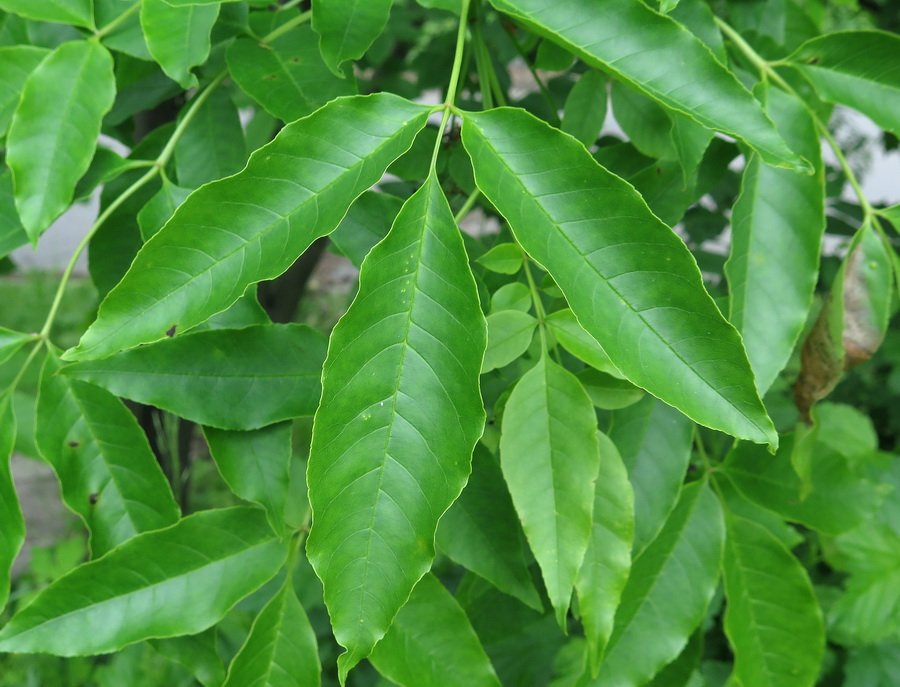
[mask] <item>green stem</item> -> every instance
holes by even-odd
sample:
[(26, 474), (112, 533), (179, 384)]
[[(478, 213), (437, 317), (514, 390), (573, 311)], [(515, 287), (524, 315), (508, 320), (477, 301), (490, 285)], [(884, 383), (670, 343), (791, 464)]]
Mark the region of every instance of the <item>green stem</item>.
[[(539, 333), (541, 339), (542, 349), (546, 356), (549, 350), (545, 328), (546, 313), (538, 289), (531, 273), (528, 256), (521, 247), (523, 258), (523, 267), (532, 297), (538, 319)], [(559, 362), (557, 351), (557, 362)]]
[(46, 342), (46, 339), (39, 339), (12, 381), (2, 395), (11, 395), (17, 387), (32, 362)]
[(500, 22), (512, 42), (518, 54), (528, 69), (539, 88), (541, 94), (553, 114), (553, 118), (549, 122), (554, 126), (558, 128), (561, 123), (557, 114), (558, 108), (553, 97), (540, 77), (533, 65), (528, 59), (524, 50), (513, 32), (509, 27), (506, 22)]
[(446, 126), (453, 109), (462, 66), (462, 60), (465, 47), (466, 25), (470, 0), (463, 0), (453, 63), (446, 96), (443, 105), (443, 114), (441, 123), (438, 129), (437, 137), (433, 151), (430, 168), (430, 175), (435, 173), (437, 160)]
[(169, 161), (174, 152), (176, 145), (198, 112), (200, 107), (206, 102), (213, 92), (224, 80), (227, 75), (227, 70), (224, 70), (217, 74), (202, 92), (194, 98), (189, 109), (179, 123), (165, 147), (155, 161), (155, 166), (158, 168), (164, 167)]
[(132, 15), (140, 9), (143, 0), (138, 0), (131, 7), (110, 22), (105, 26), (95, 31), (93, 36), (97, 39), (100, 39), (112, 32)]
[(463, 218), (469, 213), (474, 206), (480, 196), (480, 189), (476, 188), (468, 197), (460, 209), (456, 214), (454, 218), (455, 223), (458, 225)]
[(302, 13), (278, 27), (264, 37), (262, 38), (262, 42), (267, 43), (272, 42), (292, 29), (309, 21), (312, 15), (312, 11), (310, 10)]
[(303, 0), (290, 0), (282, 5), (278, 9), (278, 11), (284, 11), (292, 8), (298, 5)]

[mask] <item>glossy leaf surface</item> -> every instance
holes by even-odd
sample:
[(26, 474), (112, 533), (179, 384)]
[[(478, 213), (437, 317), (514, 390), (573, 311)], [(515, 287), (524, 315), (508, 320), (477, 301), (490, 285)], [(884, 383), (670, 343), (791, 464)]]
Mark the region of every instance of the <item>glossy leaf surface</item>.
[(735, 656), (734, 677), (740, 684), (767, 687), (810, 687), (816, 683), (825, 646), (824, 623), (812, 585), (800, 562), (770, 533), (762, 526), (745, 519), (730, 515), (726, 517), (727, 533), (723, 570), (727, 606), (724, 625)]
[(320, 666), (316, 636), (308, 618), (295, 593), (291, 576), (260, 612), (254, 621), (250, 634), (231, 664), (223, 687), (318, 687), (321, 683)]
[(185, 88), (197, 86), (197, 78), (190, 72), (191, 68), (206, 61), (211, 47), (210, 33), (219, 13), (219, 5), (174, 7), (163, 0), (142, 0), (140, 18), (143, 34), (150, 53), (168, 76)]
[(620, 378), (622, 374), (615, 367), (602, 347), (586, 332), (570, 309), (564, 309), (551, 314), (544, 320), (560, 344), (573, 355), (594, 368)]
[(176, 336), (153, 345), (134, 349), (103, 360), (81, 362), (64, 368), (66, 376), (103, 387), (120, 396), (164, 409), (203, 425), (229, 430), (251, 430), (292, 418), (313, 415), (318, 404), (320, 393), (320, 370), (325, 357), (326, 342), (323, 336), (307, 326), (294, 324), (277, 325), (271, 324), (235, 329), (215, 329)]
[(464, 610), (436, 577), (429, 573), (420, 580), (383, 639), (377, 644), (369, 659), (380, 673), (402, 687), (500, 687), (500, 682)]
[(597, 421), (591, 401), (576, 377), (544, 356), (515, 386), (504, 410), (500, 447), (501, 467), (530, 546), (541, 568), (546, 588), (560, 625), (564, 626), (576, 577), (591, 539), (595, 486), (600, 457), (597, 435)]
[(326, 64), (338, 75), (342, 75), (341, 66), (347, 59), (359, 59), (368, 49), (384, 28), (390, 15), (391, 0), (319, 0), (313, 8), (312, 27), (320, 37), (319, 47)]
[(47, 49), (26, 45), (0, 47), (0, 136), (5, 135), (9, 124), (20, 98), (21, 90), (27, 78), (31, 73), (49, 53)]
[(72, 41), (61, 45), (35, 68), (25, 81), (20, 101), (11, 121), (7, 141), (7, 162), (13, 174), (16, 206), (23, 225), (34, 244), (40, 235), (70, 204), (77, 181), (88, 168), (96, 147), (102, 116), (112, 108), (115, 92), (112, 57), (104, 47), (94, 41)]
[(371, 651), (432, 561), (436, 521), (458, 496), (468, 477), (473, 446), (482, 432), (485, 415), (477, 381), (485, 344), (485, 325), (460, 234), (436, 178), (432, 176), (405, 204), (387, 237), (373, 249), (362, 266), (359, 295), (333, 331), (324, 370), (322, 402), (315, 418), (308, 474), (313, 523), (308, 542), (309, 559), (322, 581), (336, 639), (349, 650), (338, 659), (342, 676)]
[(272, 577), (284, 562), (286, 550), (275, 538), (261, 509), (238, 508), (198, 512), (165, 529), (139, 535), (98, 560), (86, 563), (50, 585), (0, 631), (0, 650), (11, 652), (44, 652), (62, 656), (91, 655), (116, 651), (129, 644), (150, 638), (199, 633), (217, 622), (240, 600)]
[(290, 480), (291, 442), (292, 427), (290, 422), (282, 422), (250, 431), (230, 431), (204, 427), (203, 432), (209, 446), (211, 454), (222, 477), (237, 496), (264, 506), (273, 530), (280, 535), (284, 529), (284, 514)]
[[(705, 45), (677, 22), (654, 11), (639, 0), (572, 0), (562, 3), (552, 0), (490, 0), (495, 7), (524, 23), (530, 28), (567, 48), (590, 65), (606, 71), (625, 83), (642, 91), (665, 106), (689, 116), (706, 127), (736, 136), (752, 147), (770, 164), (807, 170), (807, 164), (790, 151), (752, 96), (727, 69), (716, 60)], [(674, 53), (680, 56), (678, 68), (673, 70), (670, 56)]]
[[(67, 354), (69, 359), (106, 356), (124, 348), (161, 339), (174, 323), (184, 331), (233, 304), (250, 284), (279, 275), (318, 237), (329, 233), (336, 227), (354, 198), (380, 179), (387, 166), (410, 146), (416, 133), (424, 126), (428, 109), (389, 94), (336, 100), (309, 117), (284, 128), (273, 142), (257, 151), (241, 174), (204, 187), (184, 203), (169, 223), (143, 247), (125, 278), (103, 301), (98, 319), (86, 333), (78, 347)], [(331, 134), (336, 129), (346, 133), (337, 142)]]
[(143, 432), (134, 417), (114, 395), (105, 390), (59, 374), (60, 363), (52, 355), (47, 357), (42, 372), (36, 414), (36, 442), (41, 454), (59, 478), (63, 500), (70, 509), (81, 517), (90, 532), (90, 548), (95, 558), (140, 533), (166, 527), (177, 521), (179, 512), (170, 488)]
[(25, 525), (11, 471), (11, 457), (16, 438), (16, 420), (10, 394), (4, 394), (0, 399), (0, 525), (0, 589), (0, 612), (4, 609), (10, 592), (11, 568), (25, 540)]
[[(598, 165), (581, 145), (521, 110), (503, 109), (465, 116), (462, 137), (473, 162), (478, 187), (504, 215), (522, 247), (553, 276), (582, 326), (599, 342), (614, 364), (629, 380), (677, 408), (696, 421), (739, 437), (777, 445), (777, 435), (756, 393), (749, 364), (737, 332), (724, 320), (704, 288), (696, 264), (681, 240), (652, 214), (631, 186)], [(634, 232), (640, 231), (645, 243), (633, 244)]]

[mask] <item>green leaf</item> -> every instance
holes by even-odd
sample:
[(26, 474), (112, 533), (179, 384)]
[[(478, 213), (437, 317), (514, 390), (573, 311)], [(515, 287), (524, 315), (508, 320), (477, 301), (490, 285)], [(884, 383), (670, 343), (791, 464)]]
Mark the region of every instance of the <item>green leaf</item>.
[(900, 64), (896, 59), (900, 46), (900, 38), (896, 34), (879, 31), (840, 31), (817, 37), (804, 43), (786, 60), (799, 70), (813, 85), (821, 98), (828, 101), (847, 105), (865, 114), (881, 127), (895, 133), (900, 133)]
[(845, 684), (857, 687), (886, 687), (900, 682), (900, 643), (886, 643), (881, 645), (855, 647), (848, 652), (848, 657), (844, 666)]
[(9, 124), (20, 98), (22, 89), (28, 77), (31, 73), (51, 51), (42, 48), (25, 45), (15, 45), (17, 46), (0, 47), (0, 136), (5, 135)]
[(576, 580), (576, 588), (581, 617), (588, 643), (589, 664), (594, 675), (598, 672), (602, 656), (613, 629), (614, 616), (629, 575), (635, 522), (634, 495), (625, 466), (614, 444), (606, 435), (599, 433), (600, 465), (596, 486), (593, 514), (593, 529), (589, 545)]
[(38, 337), (33, 334), (27, 334), (0, 327), (0, 364), (6, 362), (28, 342), (36, 339)]
[(11, 470), (10, 461), (15, 442), (17, 429), (11, 394), (4, 394), (0, 399), (0, 613), (4, 609), (9, 596), (12, 566), (25, 540), (25, 524)]
[(641, 153), (653, 159), (673, 159), (677, 156), (673, 141), (670, 135), (671, 121), (664, 108), (647, 96), (620, 82), (613, 81), (610, 92), (610, 98), (616, 121), (627, 135), (630, 142)]
[(75, 25), (91, 29), (95, 28), (91, 0), (0, 0), (0, 9), (15, 14), (34, 20)]
[[(600, 167), (580, 144), (523, 111), (505, 108), (464, 116), (462, 139), (472, 159), (479, 188), (506, 218), (521, 246), (553, 276), (582, 326), (599, 342), (617, 368), (630, 380), (698, 422), (738, 437), (777, 445), (777, 434), (756, 392), (751, 371), (739, 335), (724, 319), (704, 288), (697, 265), (680, 238), (654, 216), (632, 186)], [(634, 244), (635, 231), (642, 235), (642, 244)]]
[(366, 192), (355, 201), (339, 225), (331, 235), (330, 239), (336, 248), (356, 266), (360, 267), (364, 259), (374, 245), (386, 236), (403, 203), (402, 199), (386, 193), (374, 192)]
[(181, 187), (170, 182), (167, 178), (163, 178), (161, 188), (144, 206), (137, 215), (137, 220), (140, 227), (142, 237), (145, 242), (158, 232), (173, 215), (176, 209), (185, 201), (193, 190)]
[(527, 313), (531, 308), (533, 304), (532, 296), (529, 288), (525, 284), (518, 282), (514, 282), (501, 287), (491, 295), (491, 314), (506, 310), (516, 310)]
[(266, 44), (242, 36), (229, 45), (226, 56), (230, 74), (238, 86), (275, 117), (290, 122), (309, 114), (334, 98), (355, 93), (356, 86), (354, 77), (337, 78), (322, 59), (312, 29), (308, 26), (301, 26), (291, 30)]
[(725, 534), (722, 512), (718, 502), (705, 482), (695, 482), (685, 487), (677, 505), (658, 536), (646, 550), (634, 560), (631, 572), (615, 617), (615, 623), (597, 679), (590, 685), (644, 684), (666, 665), (678, 656), (703, 618), (717, 586)]
[(437, 546), (455, 562), (484, 578), (500, 590), (517, 598), (535, 610), (542, 611), (543, 606), (528, 570), (523, 548), (519, 522), (498, 462), (483, 446), (477, 445), (474, 452), (471, 475), (463, 492), (441, 519), (436, 536)]
[(567, 96), (564, 107), (561, 129), (589, 147), (595, 143), (605, 120), (607, 111), (607, 91), (605, 75), (596, 70), (589, 70), (582, 74)]
[[(242, 173), (199, 189), (180, 207), (170, 222), (144, 245), (122, 282), (103, 301), (97, 321), (89, 328), (78, 347), (66, 353), (69, 360), (106, 356), (125, 348), (162, 339), (175, 322), (184, 331), (236, 302), (249, 284), (277, 277), (317, 238), (333, 231), (354, 199), (379, 179), (388, 165), (410, 146), (416, 133), (423, 127), (430, 109), (387, 94), (336, 100), (306, 118), (284, 128), (273, 142), (254, 153)], [(334, 132), (341, 132), (339, 141), (334, 138)]]
[(808, 317), (818, 276), (819, 253), (825, 226), (825, 190), (819, 138), (815, 125), (804, 103), (776, 88), (763, 89), (768, 112), (792, 147), (813, 163), (818, 173), (811, 176), (767, 166), (755, 154), (744, 169), (741, 193), (733, 208), (731, 253), (725, 269), (730, 289), (730, 320), (741, 334), (756, 377), (756, 385), (761, 395), (766, 392), (790, 358)]
[(196, 188), (204, 184), (236, 173), (243, 168), (247, 160), (247, 151), (238, 111), (228, 92), (221, 88), (215, 90), (200, 107), (175, 146), (175, 165), (179, 186)]
[[(555, 0), (490, 0), (494, 7), (510, 15), (540, 35), (548, 37), (571, 51), (587, 63), (638, 89), (668, 108), (687, 115), (706, 127), (740, 138), (760, 154), (768, 163), (808, 171), (808, 164), (790, 151), (762, 110), (759, 104), (730, 71), (717, 61), (705, 45), (677, 22), (654, 11), (640, 0), (577, 0), (561, 7)], [(678, 69), (672, 69), (672, 55), (679, 55)]]
[(230, 431), (204, 427), (203, 432), (209, 446), (210, 452), (222, 477), (236, 495), (263, 506), (275, 533), (280, 534), (285, 530), (284, 515), (290, 477), (292, 423), (282, 422), (251, 431)]
[(31, 241), (35, 244), (40, 235), (70, 204), (77, 181), (88, 168), (95, 149), (103, 116), (112, 106), (115, 95), (112, 57), (106, 49), (95, 41), (73, 41), (62, 44), (37, 66), (26, 79), (20, 101), (11, 121), (7, 141), (7, 162), (13, 174), (16, 208)]
[(186, 89), (196, 86), (198, 82), (190, 68), (206, 62), (210, 51), (210, 33), (219, 13), (219, 5), (174, 7), (163, 0), (142, 0), (140, 12), (140, 22), (149, 52), (167, 75)]
[(595, 406), (605, 410), (618, 410), (634, 404), (641, 400), (645, 396), (644, 391), (627, 381), (592, 368), (586, 368), (578, 373), (577, 377), (584, 387)]
[(103, 387), (119, 396), (160, 408), (203, 425), (228, 430), (251, 430), (292, 418), (314, 415), (320, 396), (320, 373), (327, 349), (323, 335), (303, 324), (269, 324), (236, 329), (216, 329), (194, 332), (121, 353), (108, 359), (78, 363), (64, 368), (65, 376)]
[(494, 246), (484, 254), (477, 258), (476, 262), (480, 264), (490, 271), (505, 274), (515, 274), (521, 269), (523, 262), (523, 254), (521, 249), (516, 243), (502, 243)]
[(219, 621), (239, 600), (251, 593), (275, 575), (286, 559), (286, 549), (275, 537), (261, 509), (240, 507), (197, 512), (169, 528), (136, 536), (99, 559), (86, 563), (49, 585), (0, 631), (0, 651), (20, 653), (49, 653), (60, 656), (93, 655), (117, 651), (134, 642), (201, 632)]
[(613, 364), (604, 350), (584, 329), (579, 323), (571, 309), (563, 309), (549, 315), (545, 321), (556, 338), (563, 347), (579, 359), (596, 369), (622, 379), (622, 375)]
[(727, 533), (723, 571), (726, 600), (725, 629), (735, 657), (733, 678), (740, 684), (770, 687), (811, 687), (816, 683), (825, 647), (825, 630), (821, 611), (810, 581), (801, 563), (765, 528), (749, 520), (730, 515), (726, 519)]
[(487, 318), (488, 336), (488, 344), (481, 369), (482, 373), (506, 366), (518, 358), (527, 350), (531, 343), (535, 329), (538, 324), (537, 320), (529, 314), (520, 310), (504, 310), (490, 314)]
[(318, 0), (312, 11), (312, 28), (320, 35), (319, 47), (324, 61), (336, 75), (343, 76), (341, 66), (347, 59), (356, 60), (363, 56), (375, 40), (382, 32), (387, 24), (392, 4), (391, 0)]
[(260, 612), (254, 621), (247, 639), (233, 660), (223, 687), (317, 687), (321, 684), (319, 655), (316, 636), (304, 609), (298, 600), (293, 587), (292, 579), (289, 574), (282, 587)]
[(17, 248), (28, 243), (28, 236), (22, 226), (15, 207), (12, 177), (11, 172), (5, 168), (0, 168), (0, 257), (7, 255)]
[(131, 161), (127, 160), (108, 148), (98, 147), (95, 151), (87, 172), (81, 177), (76, 185), (73, 198), (77, 202), (88, 199), (99, 186), (115, 179), (130, 169)]
[(36, 442), (40, 452), (59, 478), (63, 500), (70, 509), (80, 516), (90, 531), (90, 547), (95, 558), (140, 533), (169, 526), (178, 519), (179, 512), (170, 488), (144, 434), (134, 417), (115, 396), (104, 390), (58, 373), (60, 366), (54, 355), (47, 355), (41, 374), (40, 389), (36, 406)]
[(380, 673), (401, 687), (500, 687), (500, 682), (467, 616), (456, 600), (432, 574), (428, 573), (420, 580), (383, 639), (376, 645), (369, 659)]
[(156, 652), (187, 669), (205, 687), (221, 687), (226, 675), (224, 663), (218, 653), (216, 628), (214, 627), (198, 634), (163, 639), (151, 640), (151, 645)]
[(575, 580), (591, 538), (595, 485), (600, 458), (595, 411), (587, 394), (575, 376), (549, 359), (546, 354), (515, 386), (505, 407), (500, 442), (501, 467), (530, 546), (541, 568), (546, 588), (560, 626), (564, 628)]
[(341, 678), (379, 641), (434, 557), (433, 542), (438, 519), (459, 495), (469, 473), (473, 446), (482, 433), (485, 415), (477, 381), (486, 340), (484, 321), (461, 236), (435, 176), (431, 175), (422, 187), (406, 202), (387, 237), (374, 248), (362, 266), (359, 294), (332, 334), (324, 370), (322, 401), (315, 418), (308, 473), (313, 522), (307, 547), (312, 564), (323, 583), (335, 638), (349, 650), (338, 659)]

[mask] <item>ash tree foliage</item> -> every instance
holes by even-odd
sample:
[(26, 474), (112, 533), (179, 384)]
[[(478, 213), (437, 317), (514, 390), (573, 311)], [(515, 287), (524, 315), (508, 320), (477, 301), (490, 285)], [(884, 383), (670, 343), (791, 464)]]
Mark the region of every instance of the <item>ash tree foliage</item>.
[[(900, 468), (896, 458), (898, 381), (890, 318), (898, 299), (900, 206), (882, 207), (866, 198), (849, 147), (836, 138), (832, 124), (854, 109), (883, 130), (888, 147), (900, 131), (900, 49), (894, 4), (780, 0), (291, 0), (0, 0), (0, 252), (55, 239), (43, 232), (71, 206), (99, 193), (100, 214), (69, 262), (40, 332), (0, 329), (0, 600), (5, 606), (0, 645), (6, 670), (31, 654), (88, 670), (81, 684), (156, 684), (141, 667), (146, 652), (172, 660), (178, 683), (220, 687), (328, 685), (778, 687), (900, 685)], [(10, 572), (26, 534), (9, 460), (14, 450), (44, 461), (58, 477), (61, 498), (84, 526), (85, 556), (37, 592), (20, 594)], [(273, 294), (294, 304), (305, 283), (287, 279), (326, 246), (360, 268), (356, 291), (336, 325), (314, 328), (261, 307)], [(55, 333), (76, 260), (85, 251), (101, 302), (76, 344), (65, 349)], [(214, 507), (197, 507), (191, 495), (208, 454), (230, 494)]]

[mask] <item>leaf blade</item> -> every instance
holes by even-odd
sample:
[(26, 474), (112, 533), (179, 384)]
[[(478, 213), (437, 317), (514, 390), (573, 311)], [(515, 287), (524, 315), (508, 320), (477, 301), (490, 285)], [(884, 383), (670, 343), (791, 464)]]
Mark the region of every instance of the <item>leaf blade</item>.
[(0, 400), (0, 611), (5, 608), (9, 596), (12, 566), (25, 540), (25, 524), (11, 470), (10, 463), (15, 442), (17, 429), (11, 394), (5, 394)]
[(211, 47), (210, 34), (219, 14), (219, 5), (175, 7), (161, 0), (143, 0), (140, 9), (140, 22), (149, 52), (167, 75), (186, 89), (197, 86), (197, 78), (190, 72), (191, 68), (206, 61)]
[(390, 14), (391, 0), (321, 0), (313, 7), (312, 27), (320, 37), (319, 47), (324, 61), (335, 74), (342, 76), (341, 65), (348, 59), (359, 59), (382, 32), (387, 23)]

